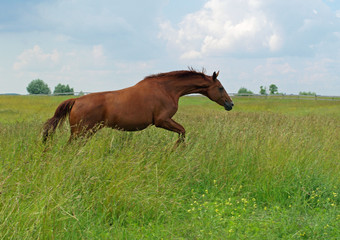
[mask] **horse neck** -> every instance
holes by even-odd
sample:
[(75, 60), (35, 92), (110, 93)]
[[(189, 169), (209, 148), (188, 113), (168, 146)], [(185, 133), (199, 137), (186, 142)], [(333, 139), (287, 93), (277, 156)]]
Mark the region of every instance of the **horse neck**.
[(174, 78), (170, 78), (169, 80), (165, 81), (165, 87), (167, 92), (175, 98), (173, 99), (179, 99), (179, 97), (189, 94), (196, 93), (202, 93), (207, 86), (207, 83), (205, 79), (204, 79), (200, 76), (191, 76), (193, 77), (181, 78), (182, 79)]

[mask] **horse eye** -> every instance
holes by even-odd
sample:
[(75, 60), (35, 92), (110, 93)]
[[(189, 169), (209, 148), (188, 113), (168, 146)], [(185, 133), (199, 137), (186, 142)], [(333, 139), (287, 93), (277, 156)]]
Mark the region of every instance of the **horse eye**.
[(219, 91), (223, 91), (225, 89), (223, 87), (219, 87)]

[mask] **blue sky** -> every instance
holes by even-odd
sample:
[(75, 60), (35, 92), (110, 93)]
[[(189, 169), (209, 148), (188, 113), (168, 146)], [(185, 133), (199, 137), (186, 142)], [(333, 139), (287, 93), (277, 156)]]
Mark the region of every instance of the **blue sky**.
[(0, 2), (0, 93), (26, 93), (26, 87), (31, 80), (38, 78), (42, 79), (48, 84), (52, 91), (58, 83), (68, 84), (77, 91), (94, 92), (120, 89), (133, 85), (149, 74), (184, 69), (191, 66), (197, 69), (206, 68), (208, 74), (220, 70), (220, 80), (228, 92), (237, 92), (240, 87), (245, 87), (258, 94), (261, 86), (268, 86), (273, 83), (277, 85), (280, 92), (289, 94), (301, 91), (310, 91), (325, 95), (340, 95), (340, 0), (239, 0), (193, 0), (123, 1), (101, 0), (94, 1), (84, 0), (13, 0)]

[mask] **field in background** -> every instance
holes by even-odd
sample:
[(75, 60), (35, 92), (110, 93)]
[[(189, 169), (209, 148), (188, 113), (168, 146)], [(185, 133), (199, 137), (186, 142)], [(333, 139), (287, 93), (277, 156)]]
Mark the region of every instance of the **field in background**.
[(106, 129), (101, 130), (85, 144), (78, 143), (66, 144), (70, 131), (65, 124), (46, 148), (41, 142), (41, 129), (44, 121), (51, 116), (59, 103), (68, 97), (0, 96), (0, 238), (35, 239), (200, 239), (340, 239), (340, 152), (340, 101), (311, 101), (284, 99), (265, 99), (234, 97), (235, 108), (228, 113), (205, 97), (181, 97), (180, 108), (174, 118), (188, 130), (186, 144), (173, 151), (177, 135), (162, 129), (151, 127), (141, 132), (129, 133)]

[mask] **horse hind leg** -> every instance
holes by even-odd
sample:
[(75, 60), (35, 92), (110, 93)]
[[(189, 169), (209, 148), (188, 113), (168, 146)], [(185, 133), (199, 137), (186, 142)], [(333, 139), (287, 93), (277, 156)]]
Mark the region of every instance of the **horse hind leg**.
[(69, 143), (73, 142), (73, 141), (78, 139), (79, 138), (83, 135), (83, 133), (80, 127), (78, 126), (71, 126), (71, 132), (68, 142)]
[(78, 139), (82, 139), (87, 140), (99, 130), (104, 127), (104, 124), (102, 123), (97, 123), (99, 124), (90, 125), (78, 124), (80, 125), (71, 126), (71, 133), (70, 137), (68, 141), (69, 143), (73, 141)]

